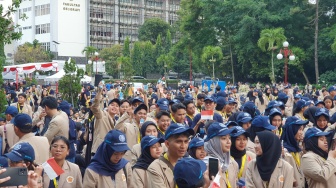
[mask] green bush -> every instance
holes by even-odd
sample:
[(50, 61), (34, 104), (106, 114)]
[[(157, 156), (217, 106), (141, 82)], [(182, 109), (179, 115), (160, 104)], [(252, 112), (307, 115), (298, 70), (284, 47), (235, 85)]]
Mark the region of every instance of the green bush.
[(332, 70), (328, 71), (320, 75), (319, 82), (320, 85), (324, 85), (328, 86), (336, 84), (336, 70), (330, 71)]

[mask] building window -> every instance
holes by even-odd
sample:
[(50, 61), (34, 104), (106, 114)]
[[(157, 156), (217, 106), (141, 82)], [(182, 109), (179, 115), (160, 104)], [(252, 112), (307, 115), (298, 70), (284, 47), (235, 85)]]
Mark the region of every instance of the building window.
[(50, 4), (47, 4), (43, 5), (35, 6), (35, 16), (39, 16), (46, 15), (50, 14)]
[(50, 43), (49, 42), (45, 43), (42, 42), (41, 45), (42, 48), (47, 51), (50, 51)]
[(41, 34), (50, 33), (50, 25), (49, 23), (47, 24), (36, 25), (35, 35), (36, 34)]

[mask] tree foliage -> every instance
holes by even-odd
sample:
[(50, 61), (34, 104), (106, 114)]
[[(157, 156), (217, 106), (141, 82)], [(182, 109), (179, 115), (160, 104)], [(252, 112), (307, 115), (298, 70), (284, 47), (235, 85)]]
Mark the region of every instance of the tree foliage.
[(44, 49), (38, 41), (39, 40), (34, 40), (33, 43), (31, 43), (27, 42), (22, 45), (18, 46), (17, 51), (14, 56), (14, 61), (19, 64), (29, 63), (36, 62), (44, 62), (51, 61), (52, 59), (51, 53), (50, 53)]
[(115, 78), (119, 77), (118, 76), (118, 63), (117, 59), (122, 55), (122, 46), (118, 44), (114, 44), (116, 45), (113, 45), (109, 48), (105, 48), (100, 51), (100, 58), (102, 58), (106, 63), (105, 65), (107, 74), (112, 76)]
[(158, 35), (165, 36), (167, 35), (167, 31), (171, 29), (170, 25), (161, 19), (159, 18), (151, 18), (146, 20), (145, 20), (144, 24), (139, 27), (139, 40), (142, 41), (150, 41), (154, 45), (158, 36)]

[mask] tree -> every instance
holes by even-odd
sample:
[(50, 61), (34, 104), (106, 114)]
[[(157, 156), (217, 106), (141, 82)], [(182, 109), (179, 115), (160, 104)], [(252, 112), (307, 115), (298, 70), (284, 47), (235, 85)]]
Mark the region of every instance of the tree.
[(84, 69), (79, 69), (76, 63), (72, 58), (70, 61), (66, 61), (63, 68), (65, 73), (65, 74), (59, 81), (59, 90), (63, 95), (63, 96), (66, 100), (71, 101), (73, 105), (75, 105), (74, 101), (74, 97), (76, 97), (80, 92), (82, 87), (80, 81), (83, 77), (84, 73)]
[[(276, 28), (274, 29), (265, 29), (261, 31), (259, 40), (258, 41), (258, 47), (263, 51), (271, 51), (272, 56), (271, 57), (271, 64), (272, 76), (270, 77), (273, 84), (275, 82), (274, 63), (274, 51), (276, 48), (276, 46), (278, 46), (282, 44), (286, 39), (286, 38), (284, 34), (284, 29), (282, 28)], [(267, 49), (266, 50), (266, 45), (268, 45)]]
[(118, 68), (120, 65), (120, 74), (124, 75), (123, 76), (123, 79), (129, 80), (134, 73), (134, 69), (133, 69), (130, 57), (129, 57), (122, 56), (117, 59), (118, 63)]
[(114, 44), (109, 48), (104, 48), (100, 51), (99, 55), (106, 63), (105, 68), (106, 66), (106, 71), (108, 75), (112, 75), (115, 78), (119, 77), (118, 76), (118, 63), (117, 59), (122, 56), (122, 46), (118, 44)]
[(82, 51), (82, 54), (85, 54), (86, 58), (88, 59), (93, 56), (94, 56), (95, 52), (99, 51), (98, 50), (96, 47), (90, 46), (85, 47)]
[(40, 46), (42, 45), (38, 43), (38, 40), (34, 40), (34, 42), (32, 43), (27, 42), (22, 45), (18, 46), (17, 51), (14, 56), (14, 61), (19, 64), (29, 63), (36, 62), (43, 62), (50, 61), (52, 60), (50, 54), (45, 49)]
[[(0, 3), (0, 16), (1, 14), (0, 21), (0, 70), (3, 70), (3, 66), (5, 63), (6, 57), (4, 51), (4, 45), (6, 44), (10, 44), (12, 40), (17, 40), (21, 38), (22, 34), (21, 32), (15, 32), (15, 28), (19, 27), (17, 25), (13, 25), (12, 17), (13, 13), (15, 13), (19, 7), (21, 2), (21, 0), (13, 0), (11, 6), (9, 6), (7, 12), (6, 11), (4, 14), (3, 7)], [(1, 87), (0, 92), (0, 113), (4, 112), (7, 104), (5, 93), (3, 87)], [(4, 85), (3, 84), (2, 74), (0, 74), (0, 86)]]
[(208, 46), (203, 49), (202, 57), (202, 61), (205, 63), (207, 63), (209, 60), (212, 64), (213, 70), (213, 79), (215, 79), (215, 76), (214, 65), (216, 61), (220, 61), (223, 57), (222, 51), (220, 47), (216, 46)]
[(332, 51), (335, 53), (336, 53), (336, 37), (334, 41), (334, 42), (331, 46)]
[(167, 31), (171, 29), (170, 25), (161, 19), (159, 18), (151, 18), (146, 20), (145, 20), (144, 24), (139, 28), (139, 40), (142, 41), (150, 41), (154, 45), (158, 36), (158, 35), (165, 36), (167, 35)]
[(134, 45), (131, 56), (131, 63), (135, 71), (135, 72), (136, 75), (145, 76), (141, 73), (143, 73), (143, 68), (142, 54), (141, 43), (142, 42), (138, 41), (134, 43)]
[(126, 39), (124, 43), (124, 45), (123, 52), (122, 52), (124, 57), (130, 57), (130, 41), (129, 37), (126, 37)]
[(307, 84), (310, 84), (309, 79), (305, 72), (304, 67), (304, 63), (307, 59), (307, 56), (303, 49), (302, 49), (298, 47), (292, 47), (292, 49), (291, 49), (293, 53), (296, 57), (294, 61), (288, 61), (289, 65), (292, 65), (296, 67), (303, 75), (305, 79)]

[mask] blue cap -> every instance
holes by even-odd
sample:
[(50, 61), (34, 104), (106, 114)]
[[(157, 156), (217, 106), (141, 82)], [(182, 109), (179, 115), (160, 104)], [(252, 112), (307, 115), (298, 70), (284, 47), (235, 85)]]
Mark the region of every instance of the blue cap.
[(227, 121), (224, 125), (229, 128), (231, 126), (240, 126), (236, 123), (238, 122), (232, 121)]
[(246, 112), (241, 112), (243, 113), (239, 113), (239, 115), (237, 117), (237, 123), (246, 123), (251, 121), (252, 119), (251, 115), (250, 114)]
[(223, 107), (226, 103), (226, 101), (224, 97), (218, 97), (216, 100), (217, 105), (223, 105)]
[(320, 100), (319, 100), (315, 102), (315, 106), (317, 106), (319, 104), (323, 104), (325, 107), (325, 105), (324, 101)]
[(25, 160), (33, 162), (35, 159), (35, 155), (34, 148), (27, 142), (23, 142), (21, 143), (17, 143), (9, 153), (5, 154), (5, 156), (9, 159), (14, 162), (16, 162), (20, 161)]
[(27, 114), (23, 113), (16, 115), (13, 121), (13, 125), (19, 128), (20, 129), (31, 129), (32, 127), (32, 118)]
[(302, 95), (300, 94), (295, 94), (294, 99), (301, 99), (302, 97)]
[(285, 126), (290, 125), (306, 125), (310, 122), (307, 120), (302, 120), (295, 116), (290, 116), (292, 117), (289, 117), (286, 119)]
[(330, 134), (332, 132), (324, 132), (319, 129), (315, 127), (311, 127), (313, 128), (309, 128), (306, 132), (304, 138), (304, 140), (306, 140), (312, 137), (326, 136)]
[(267, 109), (270, 109), (275, 107), (279, 107), (279, 105), (278, 101), (274, 100), (272, 102), (271, 100), (268, 104)]
[(177, 162), (174, 168), (173, 172), (175, 181), (179, 188), (180, 187), (190, 187), (194, 186), (198, 183), (200, 182), (203, 177), (203, 175), (207, 168), (205, 163), (201, 160), (199, 160), (192, 158), (183, 158)]
[(177, 104), (181, 103), (180, 100), (176, 99), (174, 99), (170, 101), (169, 104), (170, 105)]
[(217, 93), (217, 97), (225, 97), (223, 98), (227, 97), (227, 95), (224, 91), (220, 91)]
[(146, 147), (150, 147), (155, 144), (159, 142), (159, 143), (163, 143), (165, 140), (162, 138), (158, 138), (154, 136), (150, 135), (151, 136), (146, 136), (142, 138), (141, 143), (141, 150), (143, 151)]
[(8, 114), (14, 117), (15, 116), (18, 114), (18, 109), (16, 107), (12, 106), (8, 106), (5, 111), (5, 114)]
[(205, 101), (210, 100), (212, 102), (216, 102), (214, 98), (215, 97), (210, 96), (206, 96), (204, 100)]
[(143, 102), (142, 104), (141, 104), (135, 108), (134, 113), (135, 114), (139, 111), (143, 109), (147, 112), (148, 110), (147, 104), (146, 106)]
[(245, 131), (242, 127), (238, 126), (236, 126), (232, 128), (234, 129), (230, 135), (232, 136), (230, 137), (237, 137), (243, 134), (245, 134), (246, 137), (249, 137), (250, 135), (249, 133)]
[(193, 98), (190, 94), (186, 94), (184, 98), (184, 101), (192, 101), (193, 99)]
[(64, 101), (63, 101), (59, 104), (58, 108), (59, 106), (59, 109), (66, 113), (69, 117), (70, 115), (70, 104), (68, 102)]
[(171, 136), (177, 134), (183, 133), (186, 132), (190, 134), (190, 135), (194, 135), (194, 130), (188, 127), (183, 124), (178, 123), (174, 123), (170, 125), (167, 129), (165, 135), (165, 140), (166, 140)]
[(332, 124), (334, 124), (336, 121), (336, 113), (334, 113), (330, 118), (329, 122)]
[(144, 102), (142, 98), (137, 96), (138, 97), (134, 97), (132, 100), (131, 104), (135, 104), (133, 103), (139, 102), (144, 103)]
[(0, 117), (0, 121), (6, 121), (4, 118)]
[(115, 99), (111, 99), (108, 103), (108, 105), (109, 105), (114, 102), (118, 104), (118, 106), (122, 105), (120, 104), (120, 100), (117, 98), (113, 98)]
[(329, 93), (333, 91), (336, 91), (336, 87), (334, 86), (330, 86), (328, 90)]
[(285, 99), (289, 98), (288, 97), (288, 95), (282, 92), (278, 94), (278, 100)]
[(279, 115), (282, 116), (282, 114), (280, 110), (281, 109), (276, 108), (272, 108), (270, 111), (269, 116)]
[(325, 108), (318, 108), (315, 113), (315, 117), (318, 117), (322, 115), (327, 116), (325, 117), (329, 118), (329, 111)]
[(234, 98), (228, 98), (227, 104), (237, 104), (237, 103)]
[(204, 146), (204, 140), (203, 139), (198, 137), (194, 137), (189, 143), (189, 148), (188, 146), (189, 149), (197, 147)]
[(169, 110), (169, 102), (166, 98), (162, 98), (158, 100), (157, 103), (157, 104), (160, 109), (160, 110), (167, 111)]
[(299, 100), (298, 102), (297, 100), (296, 107), (300, 109), (301, 109), (305, 107), (310, 105), (310, 103), (303, 100)]
[(109, 145), (112, 149), (113, 151), (117, 152), (121, 152), (125, 151), (130, 150), (128, 146), (127, 145), (126, 137), (124, 133), (118, 130), (110, 130), (106, 135), (104, 139), (104, 142)]
[(259, 127), (272, 131), (276, 129), (276, 127), (270, 124), (269, 119), (267, 116), (263, 116), (259, 115), (260, 116), (256, 116), (252, 122), (251, 126), (255, 127)]
[(229, 129), (225, 124), (217, 122), (213, 122), (208, 128), (207, 133), (208, 133), (206, 138), (205, 141), (206, 142), (213, 138), (217, 136), (224, 136), (229, 134), (235, 129), (231, 128)]
[(5, 168), (8, 167), (8, 159), (6, 157), (2, 156), (0, 156), (0, 166), (1, 168)]

